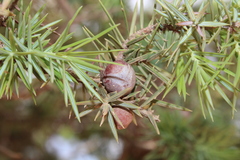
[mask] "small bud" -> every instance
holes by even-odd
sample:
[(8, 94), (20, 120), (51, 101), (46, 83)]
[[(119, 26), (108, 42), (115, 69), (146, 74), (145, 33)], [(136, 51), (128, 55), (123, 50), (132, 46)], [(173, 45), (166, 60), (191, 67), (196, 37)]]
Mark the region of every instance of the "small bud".
[(129, 89), (128, 90), (125, 95), (129, 94), (131, 92), (135, 85), (136, 81), (136, 77), (134, 69), (126, 62), (122, 60), (117, 60), (116, 63), (119, 63), (123, 65), (110, 64), (108, 65), (104, 71), (103, 71), (101, 76), (102, 82), (108, 92), (115, 92), (115, 91), (119, 92), (125, 89)]
[(124, 129), (126, 129), (132, 121), (133, 120), (133, 116), (131, 112), (131, 111), (128, 110), (120, 107), (115, 107), (113, 108), (114, 112), (119, 119), (122, 123), (123, 127), (119, 124), (118, 124), (116, 120), (115, 121), (116, 128), (119, 130)]

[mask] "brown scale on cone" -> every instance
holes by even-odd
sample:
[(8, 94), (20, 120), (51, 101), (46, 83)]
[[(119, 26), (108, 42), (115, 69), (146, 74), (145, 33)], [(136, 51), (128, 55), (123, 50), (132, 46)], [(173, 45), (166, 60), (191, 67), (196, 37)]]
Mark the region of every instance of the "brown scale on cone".
[(123, 126), (123, 127), (118, 123), (117, 123), (116, 119), (115, 122), (116, 127), (118, 130), (125, 129), (126, 129), (133, 120), (133, 116), (131, 112), (131, 111), (128, 110), (120, 107), (115, 107), (113, 108), (114, 112), (121, 122)]
[(101, 78), (102, 82), (105, 87), (105, 88), (109, 93), (111, 92), (115, 92), (115, 91), (119, 92), (125, 89), (128, 89), (126, 93), (124, 94), (126, 95), (130, 93), (134, 87), (136, 82), (136, 78), (134, 69), (126, 62), (122, 60), (116, 60), (115, 62), (123, 65), (109, 64), (106, 68), (103, 72), (102, 71)]

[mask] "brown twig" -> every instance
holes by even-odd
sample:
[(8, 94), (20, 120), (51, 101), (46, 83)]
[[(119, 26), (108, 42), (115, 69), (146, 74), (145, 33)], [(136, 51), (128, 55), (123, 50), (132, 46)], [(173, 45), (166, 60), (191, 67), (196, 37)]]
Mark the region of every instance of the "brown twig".
[[(133, 34), (128, 37), (122, 44), (122, 48), (124, 49), (128, 49), (129, 46), (126, 44), (130, 41), (133, 40), (139, 36), (146, 35), (150, 34), (155, 29), (158, 24), (153, 24), (155, 25), (151, 25), (139, 30)], [(123, 53), (126, 51), (120, 51), (117, 56), (116, 60), (122, 60), (124, 58), (123, 55)]]
[[(47, 29), (51, 31), (53, 33), (59, 36), (62, 35), (58, 32), (53, 30), (52, 28), (48, 27)], [(45, 26), (42, 22), (41, 26), (44, 27)]]
[[(133, 40), (140, 36), (147, 35), (151, 34), (156, 28), (159, 24), (157, 22), (156, 24), (150, 25), (144, 28), (137, 31), (133, 34), (128, 37), (122, 44), (122, 48), (124, 49), (128, 49), (130, 47), (126, 44), (129, 42), (132, 40)], [(167, 31), (165, 30), (170, 30), (174, 32), (180, 33), (180, 31), (182, 28), (182, 27), (174, 25), (174, 26), (169, 24), (165, 24), (160, 26), (157, 28), (163, 32)], [(124, 58), (123, 55), (123, 53), (126, 51), (120, 51), (118, 54), (116, 59), (118, 60), (122, 60)]]
[(14, 0), (9, 7), (9, 10), (12, 11), (15, 9), (19, 10), (18, 9), (18, 8), (17, 4), (19, 0)]

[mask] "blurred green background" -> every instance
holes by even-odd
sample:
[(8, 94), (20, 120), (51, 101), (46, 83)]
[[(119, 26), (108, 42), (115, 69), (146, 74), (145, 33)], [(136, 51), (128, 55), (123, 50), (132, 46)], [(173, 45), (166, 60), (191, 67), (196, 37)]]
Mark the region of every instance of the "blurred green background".
[[(233, 120), (231, 117), (231, 108), (216, 94), (213, 100), (217, 107), (214, 112), (215, 121), (213, 123), (210, 119), (204, 119), (198, 104), (195, 94), (195, 89), (190, 87), (188, 88), (191, 99), (183, 103), (182, 99), (175, 91), (168, 95), (166, 99), (167, 101), (182, 105), (193, 110), (193, 113), (177, 111), (155, 107), (155, 113), (160, 115), (161, 122), (158, 124), (161, 134), (157, 135), (147, 119), (142, 119), (138, 118), (138, 126), (131, 124), (128, 129), (119, 131), (119, 135), (120, 139), (119, 144), (115, 141), (107, 123), (99, 127), (100, 120), (93, 121), (95, 115), (94, 113), (82, 118), (82, 123), (79, 123), (71, 114), (71, 107), (65, 107), (62, 93), (54, 86), (49, 85), (40, 90), (41, 84), (36, 80), (34, 84), (37, 91), (36, 105), (24, 87), (21, 89), (20, 98), (14, 97), (10, 100), (5, 97), (0, 100), (0, 160), (9, 160), (13, 159), (26, 160), (240, 160), (240, 116), (237, 112)], [(81, 28), (82, 26), (86, 26), (94, 33), (98, 33), (109, 27), (108, 20), (97, 0), (33, 0), (33, 14), (42, 6), (46, 5), (43, 14), (48, 13), (47, 22), (59, 19), (63, 19), (58, 26), (57, 32), (61, 32), (78, 7), (83, 6), (82, 10), (71, 27), (71, 32), (75, 32), (72, 41), (86, 37)], [(119, 0), (101, 0), (109, 11), (116, 23), (122, 24), (120, 28), (124, 36), (125, 29), (124, 20)], [(145, 19), (146, 23), (150, 21), (153, 8), (151, 1), (145, 0), (144, 3), (146, 7)], [(124, 0), (127, 5), (129, 22), (131, 19), (131, 13), (133, 6), (130, 5), (136, 1)], [(78, 100), (84, 99), (80, 87), (77, 95)], [(94, 49), (91, 44), (82, 50), (90, 50)], [(52, 41), (56, 40), (57, 35), (53, 34), (51, 38)], [(25, 0), (24, 2), (27, 6), (29, 1)], [(237, 108), (239, 111), (240, 99)], [(104, 40), (103, 36), (100, 40)]]

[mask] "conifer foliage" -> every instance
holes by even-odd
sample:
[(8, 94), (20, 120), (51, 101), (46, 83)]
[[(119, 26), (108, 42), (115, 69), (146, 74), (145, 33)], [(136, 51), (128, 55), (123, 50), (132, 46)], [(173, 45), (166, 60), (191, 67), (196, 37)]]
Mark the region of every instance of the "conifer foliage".
[[(19, 95), (19, 83), (22, 82), (34, 98), (37, 94), (32, 85), (33, 79), (37, 79), (42, 82), (42, 87), (51, 83), (55, 84), (63, 93), (66, 106), (71, 106), (76, 118), (80, 121), (81, 117), (85, 116), (93, 111), (98, 110), (95, 119), (102, 117), (101, 124), (107, 120), (115, 138), (118, 139), (116, 123), (124, 128), (123, 123), (114, 111), (115, 106), (121, 107), (133, 115), (133, 122), (137, 124), (136, 117), (148, 118), (158, 134), (159, 132), (157, 124), (159, 120), (159, 113), (153, 111), (155, 107), (165, 107), (178, 110), (191, 111), (189, 108), (165, 101), (166, 97), (175, 89), (184, 101), (192, 97), (188, 92), (188, 87), (195, 88), (199, 101), (196, 106), (201, 108), (204, 117), (209, 115), (213, 121), (212, 113), (214, 106), (212, 99), (213, 94), (219, 94), (231, 108), (232, 116), (234, 114), (239, 92), (240, 66), (240, 17), (239, 13), (240, 5), (237, 0), (233, 0), (228, 4), (221, 0), (214, 0), (204, 1), (197, 10), (193, 10), (194, 0), (185, 0), (183, 4), (181, 0), (174, 0), (172, 4), (165, 0), (156, 0), (152, 19), (149, 23), (144, 20), (143, 0), (140, 0), (140, 12), (137, 4), (129, 24), (126, 7), (121, 0), (121, 5), (125, 20), (125, 24), (117, 24), (111, 16), (101, 1), (98, 2), (109, 19), (109, 27), (95, 35), (88, 28), (82, 27), (88, 38), (68, 43), (74, 33), (69, 33), (70, 27), (76, 17), (80, 13), (82, 6), (78, 9), (61, 34), (57, 33), (55, 28), (61, 20), (59, 20), (46, 24), (44, 22), (47, 16), (42, 16), (43, 7), (33, 15), (30, 14), (32, 3), (25, 7), (22, 0), (3, 0), (0, 10), (0, 25), (6, 29), (0, 35), (0, 97), (7, 96), (10, 100), (13, 94)], [(116, 60), (123, 60), (134, 69), (136, 83), (129, 94), (129, 88), (120, 91), (110, 92), (106, 90), (101, 77), (106, 66), (110, 64), (123, 65), (113, 62)], [(78, 85), (82, 85), (86, 90), (85, 94), (91, 97), (90, 99), (76, 102), (75, 93)], [(81, 47), (91, 43), (96, 47), (91, 51), (80, 51)], [(52, 44), (48, 38), (52, 34), (58, 34), (58, 39)], [(120, 33), (119, 25), (126, 25), (126, 33)], [(213, 45), (216, 49), (212, 51), (205, 50), (209, 45)], [(105, 42), (99, 40), (101, 36), (105, 36)], [(122, 82), (121, 77), (118, 82)]]

